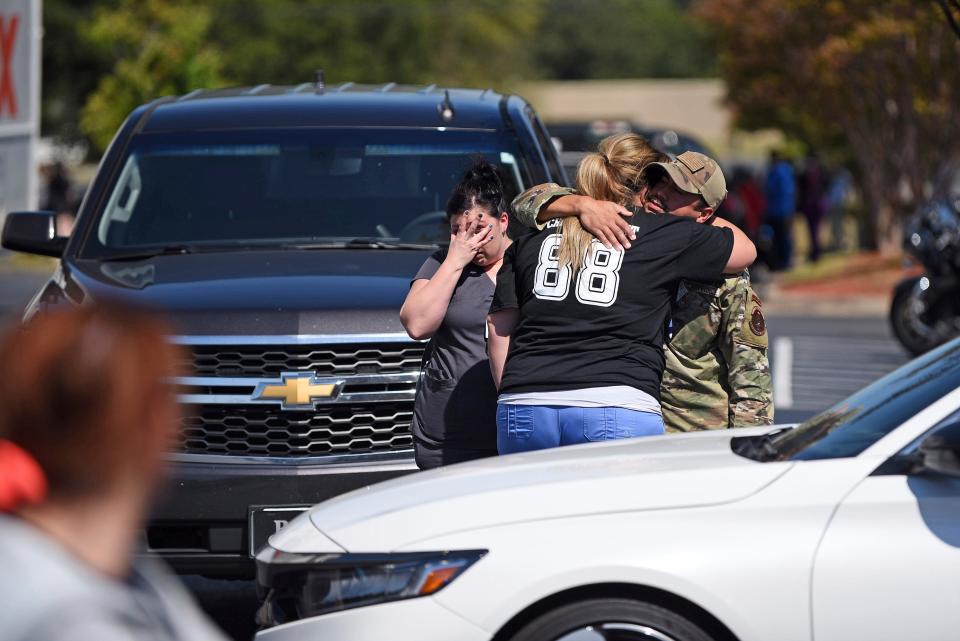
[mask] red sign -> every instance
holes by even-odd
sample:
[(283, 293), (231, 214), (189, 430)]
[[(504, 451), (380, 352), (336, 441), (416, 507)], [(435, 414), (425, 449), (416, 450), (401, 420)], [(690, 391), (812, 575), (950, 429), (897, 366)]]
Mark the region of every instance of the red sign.
[(17, 116), (17, 104), (13, 81), (13, 76), (11, 68), (15, 41), (19, 24), (19, 15), (11, 15), (8, 20), (0, 14), (0, 116), (7, 110), (12, 118)]

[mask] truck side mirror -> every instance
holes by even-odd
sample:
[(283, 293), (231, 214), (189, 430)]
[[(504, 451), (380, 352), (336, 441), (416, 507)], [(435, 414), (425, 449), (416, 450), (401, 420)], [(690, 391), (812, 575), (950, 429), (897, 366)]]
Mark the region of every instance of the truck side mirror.
[(53, 211), (37, 211), (35, 212), (12, 212), (7, 214), (4, 223), (0, 245), (7, 249), (46, 256), (61, 257), (67, 242), (67, 237), (57, 236), (56, 215)]
[(919, 452), (922, 456), (921, 469), (940, 474), (956, 477), (960, 477), (960, 419), (937, 431), (923, 440), (919, 447)]

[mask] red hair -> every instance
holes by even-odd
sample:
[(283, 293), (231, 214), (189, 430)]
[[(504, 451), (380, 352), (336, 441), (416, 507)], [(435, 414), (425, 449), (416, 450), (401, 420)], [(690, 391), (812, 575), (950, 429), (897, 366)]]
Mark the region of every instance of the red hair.
[[(171, 382), (181, 362), (178, 349), (168, 341), (168, 326), (149, 312), (116, 302), (39, 313), (24, 326), (8, 332), (0, 341), (0, 440), (9, 442), (0, 452), (0, 497), (6, 490), (11, 505), (0, 504), (0, 510), (14, 510), (18, 504), (38, 500), (38, 491), (44, 479), (50, 498), (92, 495), (111, 485), (121, 471), (160, 459), (163, 447), (147, 428), (155, 423), (155, 416), (177, 416), (175, 390)], [(32, 473), (30, 460), (37, 464)]]

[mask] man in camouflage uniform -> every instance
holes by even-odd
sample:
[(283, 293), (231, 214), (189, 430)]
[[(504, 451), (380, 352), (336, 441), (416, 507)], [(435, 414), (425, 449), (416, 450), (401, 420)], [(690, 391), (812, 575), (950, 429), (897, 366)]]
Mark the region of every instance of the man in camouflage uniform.
[[(768, 338), (760, 300), (753, 291), (747, 270), (717, 282), (705, 283), (682, 280), (672, 307), (671, 336), (665, 348), (666, 365), (661, 387), (661, 401), (664, 423), (669, 433), (743, 426), (767, 425), (773, 423), (772, 385), (767, 354)], [(543, 222), (559, 215), (589, 211), (593, 217), (618, 217), (629, 212), (621, 208), (602, 208), (600, 203), (571, 189), (550, 183), (534, 187), (518, 195), (511, 204), (517, 219), (526, 226), (541, 228)], [(652, 195), (660, 179), (671, 181), (673, 187), (696, 194), (696, 172), (691, 172), (684, 159), (702, 170), (702, 158), (710, 171), (718, 172), (722, 189), (713, 196), (712, 210), (716, 209), (727, 192), (718, 164), (705, 156), (685, 154), (670, 162), (656, 163), (647, 168)], [(583, 226), (603, 240), (608, 239), (617, 245), (609, 220), (604, 234), (598, 234), (581, 215)], [(646, 206), (641, 190), (638, 205)], [(629, 247), (625, 238), (620, 241)]]

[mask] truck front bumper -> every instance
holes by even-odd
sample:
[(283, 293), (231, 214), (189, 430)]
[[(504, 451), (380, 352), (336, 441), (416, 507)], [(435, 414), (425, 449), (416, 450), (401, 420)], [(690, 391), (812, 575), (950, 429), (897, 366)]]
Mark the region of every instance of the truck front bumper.
[[(197, 574), (215, 578), (245, 579), (254, 577), (253, 551), (255, 546), (251, 531), (251, 514), (253, 510), (290, 506), (308, 506), (358, 488), (416, 471), (412, 450), (381, 453), (295, 459), (255, 458), (202, 455), (171, 455), (172, 471), (171, 478), (154, 511), (146, 529), (147, 551), (164, 559), (180, 574)], [(264, 540), (271, 532), (257, 532), (257, 538)]]

